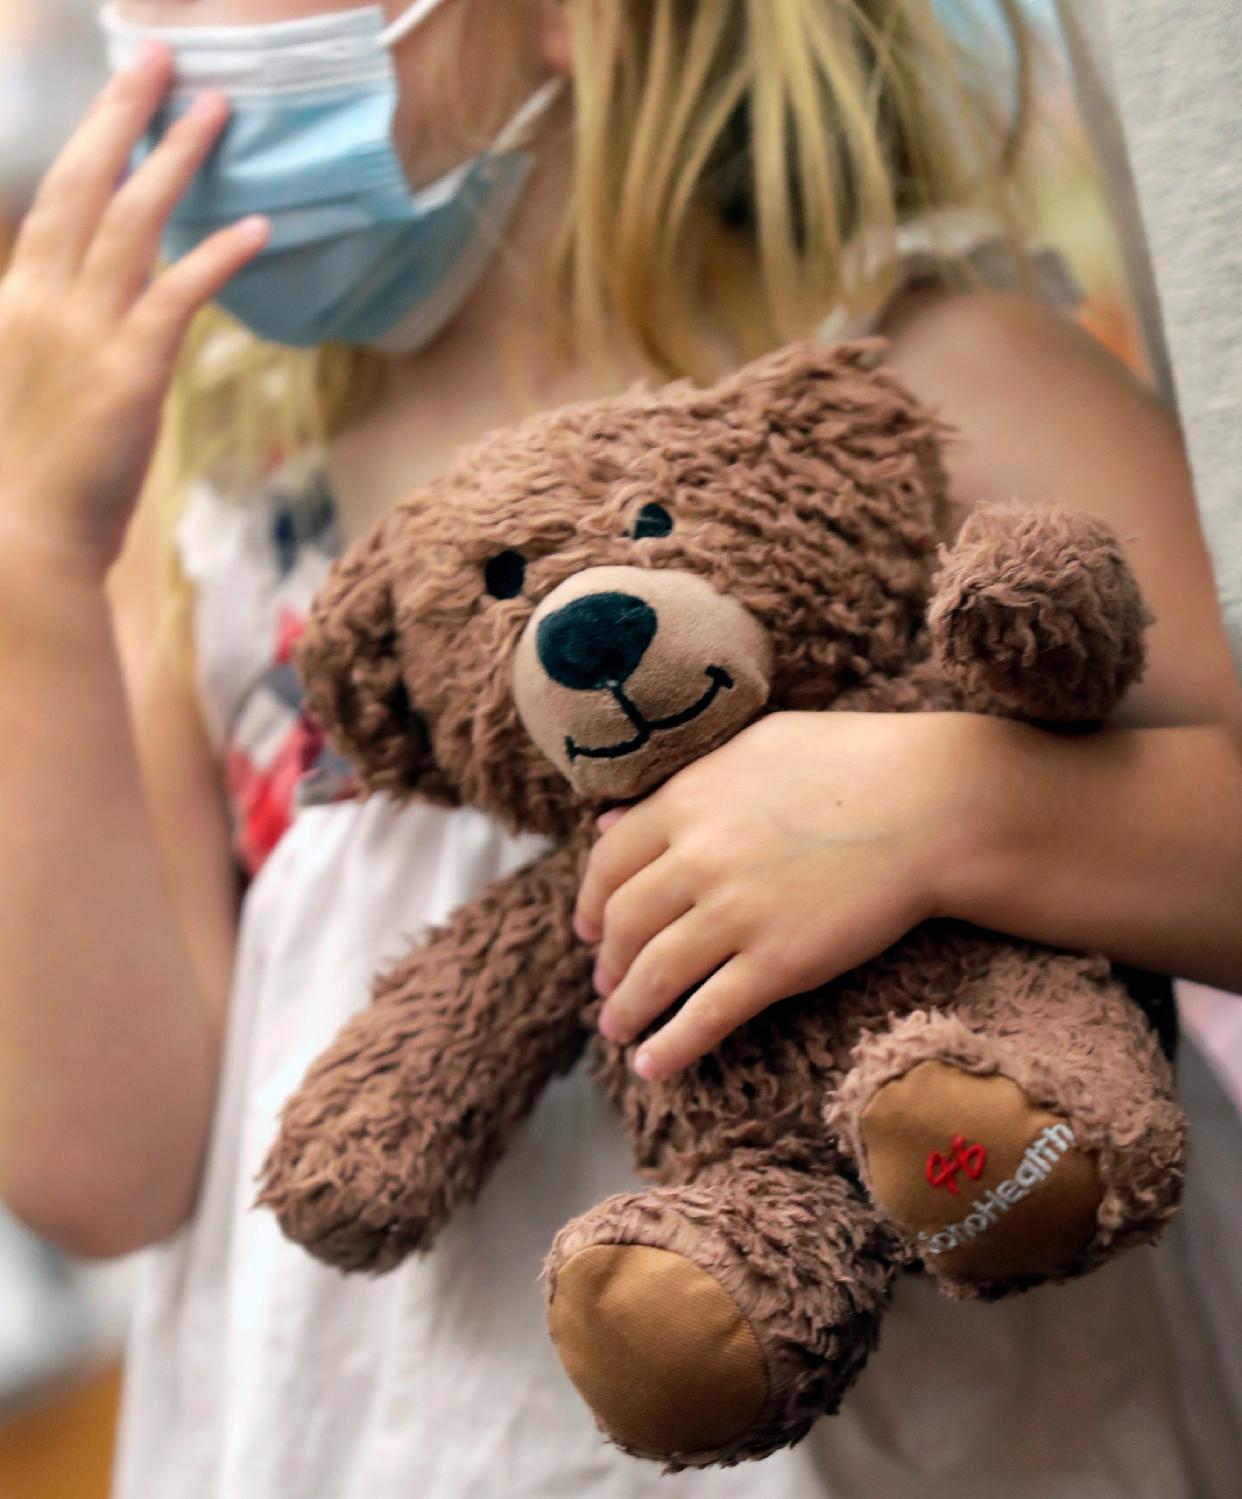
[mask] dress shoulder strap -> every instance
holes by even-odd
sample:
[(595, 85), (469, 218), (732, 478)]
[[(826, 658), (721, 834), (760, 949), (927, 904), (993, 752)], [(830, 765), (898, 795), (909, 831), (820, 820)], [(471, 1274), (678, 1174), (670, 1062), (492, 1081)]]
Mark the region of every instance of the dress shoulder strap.
[[(951, 269), (965, 269), (978, 284), (994, 291), (1024, 288), (1067, 317), (1077, 312), (1084, 297), (1064, 256), (1053, 247), (1038, 244), (1026, 247), (1022, 261), (1015, 255), (1011, 236), (996, 218), (980, 211), (952, 209), (928, 214), (899, 226), (896, 232), (897, 277), (886, 295), (866, 313), (856, 314), (843, 307), (824, 320), (819, 334), (826, 343), (865, 337), (875, 332), (898, 297), (914, 287), (943, 280)], [(855, 272), (863, 281), (876, 280), (893, 255), (892, 237), (872, 234), (855, 241), (848, 253), (856, 259)]]

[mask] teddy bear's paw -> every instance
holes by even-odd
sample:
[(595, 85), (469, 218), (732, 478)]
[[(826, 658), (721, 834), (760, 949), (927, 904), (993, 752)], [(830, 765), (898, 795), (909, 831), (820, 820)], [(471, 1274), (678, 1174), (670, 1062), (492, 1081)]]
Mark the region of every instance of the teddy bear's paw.
[(561, 1230), (545, 1266), (551, 1335), (568, 1373), (608, 1438), (633, 1455), (663, 1461), (669, 1470), (756, 1460), (800, 1441), (818, 1418), (835, 1410), (877, 1342), (879, 1321), (894, 1274), (891, 1233), (851, 1183), (829, 1172), (822, 1175), (762, 1161), (746, 1170), (733, 1158), (689, 1185), (662, 1187), (609, 1199)]
[(363, 1149), (357, 1141), (349, 1152), (336, 1148), (329, 1137), (295, 1144), (283, 1134), (273, 1147), (261, 1175), (261, 1191), (255, 1205), (273, 1211), (284, 1235), (323, 1262), (344, 1271), (382, 1273), (394, 1268), (412, 1252), (428, 1247), (442, 1217), (430, 1212), (431, 1202), (420, 1212), (411, 1193), (411, 1181), (392, 1169), (393, 1162)]
[(635, 1454), (683, 1462), (736, 1445), (763, 1411), (770, 1393), (766, 1363), (758, 1338), (737, 1302), (708, 1271), (675, 1251), (630, 1243), (591, 1245), (578, 1251), (560, 1268), (549, 1315), (552, 1338), (571, 1379), (612, 1441)]
[(943, 1060), (924, 1060), (877, 1089), (861, 1114), (858, 1130), (873, 1202), (903, 1229), (916, 1252), (951, 1294), (989, 1297), (1057, 1276), (1079, 1261), (1096, 1232), (1104, 1189), (1095, 1155), (1079, 1147), (1071, 1122), (1033, 1104), (1017, 1084), (1001, 1074), (980, 1075)]

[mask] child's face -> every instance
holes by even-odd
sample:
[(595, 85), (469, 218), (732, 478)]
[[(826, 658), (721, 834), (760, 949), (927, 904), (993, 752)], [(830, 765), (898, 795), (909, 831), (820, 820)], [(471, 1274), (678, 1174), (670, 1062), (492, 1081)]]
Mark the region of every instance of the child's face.
[[(477, 0), (448, 0), (422, 25), (393, 48), (400, 95), (393, 140), (412, 185), (428, 182), (486, 145), (517, 106), (553, 71), (569, 71), (563, 21), (554, 0), (506, 0), (505, 6), (480, 5)], [(121, 19), (145, 26), (223, 26), (271, 24), (362, 7), (368, 0), (117, 0)], [(410, 0), (380, 0), (390, 22), (404, 13)]]

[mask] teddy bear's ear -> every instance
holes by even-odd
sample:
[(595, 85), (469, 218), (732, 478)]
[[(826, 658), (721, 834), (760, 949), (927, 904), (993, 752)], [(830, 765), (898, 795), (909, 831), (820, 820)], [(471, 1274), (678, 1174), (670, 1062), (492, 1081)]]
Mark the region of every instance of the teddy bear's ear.
[(410, 701), (400, 664), (400, 644), (395, 619), (392, 569), (382, 523), (337, 562), (315, 600), (298, 649), (298, 666), (306, 687), (308, 710), (336, 750), (353, 764), (365, 788), (400, 794), (429, 789), (426, 783), (433, 764), (426, 726)]

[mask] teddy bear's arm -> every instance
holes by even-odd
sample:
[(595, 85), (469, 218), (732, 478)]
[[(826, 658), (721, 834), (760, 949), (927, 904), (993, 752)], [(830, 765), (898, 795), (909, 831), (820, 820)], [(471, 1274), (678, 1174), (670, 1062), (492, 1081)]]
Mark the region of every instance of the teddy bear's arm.
[(1150, 619), (1118, 539), (1106, 523), (1080, 512), (1007, 504), (980, 508), (967, 519), (954, 546), (945, 554), (928, 618), (940, 666), (971, 709), (1049, 724), (1091, 724), (1105, 719), (1143, 670), (1143, 631)]
[(549, 1079), (573, 1065), (588, 1035), (581, 1016), (591, 996), (591, 955), (571, 929), (579, 858), (564, 848), (491, 885), (377, 981), (373, 1004), (350, 1020), (284, 1107), (279, 1133), (263, 1168), (260, 1204), (275, 1211), (284, 1233), (320, 1259), (344, 1269), (387, 1270), (413, 1251), (428, 1247), (457, 1205), (473, 1198)]

